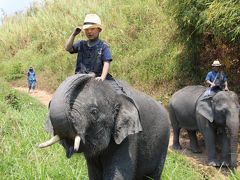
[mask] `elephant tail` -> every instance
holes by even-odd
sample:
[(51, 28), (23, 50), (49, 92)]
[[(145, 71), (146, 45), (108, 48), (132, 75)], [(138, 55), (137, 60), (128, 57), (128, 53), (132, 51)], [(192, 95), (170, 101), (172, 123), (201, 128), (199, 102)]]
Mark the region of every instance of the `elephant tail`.
[(170, 121), (171, 121), (171, 125), (174, 126), (179, 127), (179, 125), (176, 114), (173, 104), (170, 102), (168, 106)]

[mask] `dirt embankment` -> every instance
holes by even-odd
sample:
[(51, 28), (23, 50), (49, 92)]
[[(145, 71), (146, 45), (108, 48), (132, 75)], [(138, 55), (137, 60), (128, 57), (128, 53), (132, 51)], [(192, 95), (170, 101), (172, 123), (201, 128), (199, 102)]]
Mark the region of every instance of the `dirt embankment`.
[[(181, 132), (182, 136), (180, 139), (180, 142), (183, 148), (183, 149), (177, 152), (185, 156), (191, 163), (194, 168), (200, 172), (202, 172), (206, 177), (206, 179), (209, 179), (208, 177), (212, 177), (210, 179), (213, 180), (222, 180), (229, 179), (228, 177), (230, 173), (229, 169), (225, 168), (216, 168), (205, 165), (207, 164), (207, 156), (206, 151), (204, 147), (204, 141), (202, 138), (200, 141), (200, 145), (203, 151), (202, 153), (192, 153), (189, 148), (189, 140), (187, 136), (185, 131)], [(35, 92), (29, 93), (29, 95), (37, 99), (45, 105), (48, 106), (48, 104), (52, 97), (52, 94), (48, 93), (48, 92), (36, 89)], [(15, 87), (13, 88), (19, 91), (28, 93), (28, 88), (24, 87)], [(173, 151), (171, 147), (173, 140), (173, 133), (171, 132), (170, 140), (169, 145), (169, 151)], [(240, 164), (239, 164), (240, 160), (240, 156), (239, 155), (238, 162), (238, 169), (236, 170), (240, 171)]]

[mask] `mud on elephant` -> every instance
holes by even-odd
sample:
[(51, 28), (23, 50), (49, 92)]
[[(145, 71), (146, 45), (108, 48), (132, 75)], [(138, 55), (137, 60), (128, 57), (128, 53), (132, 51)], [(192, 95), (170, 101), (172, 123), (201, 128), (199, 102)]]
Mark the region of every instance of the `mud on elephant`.
[[(193, 152), (202, 152), (199, 148), (196, 135), (196, 131), (199, 131), (203, 134), (208, 156), (208, 165), (213, 166), (221, 166), (219, 165), (237, 167), (237, 151), (238, 143), (239, 121), (239, 103), (237, 95), (231, 91), (221, 91), (219, 92), (209, 100), (210, 99), (203, 99), (202, 101), (201, 95), (206, 91), (206, 87), (202, 86), (188, 86), (182, 89), (181, 89), (174, 94), (170, 100), (169, 106), (170, 116), (174, 134), (173, 145), (173, 149), (181, 149), (179, 141), (179, 137), (180, 129), (182, 128), (187, 129), (190, 140), (190, 146)], [(219, 144), (221, 149), (220, 162), (216, 157), (216, 145)]]
[(58, 141), (62, 144), (66, 151), (66, 155), (69, 159), (73, 153), (83, 153), (87, 162), (89, 179), (142, 179), (149, 177), (158, 180), (161, 176), (168, 148), (170, 123), (168, 112), (161, 104), (145, 94), (136, 91), (127, 85), (121, 84), (127, 94), (117, 93), (113, 89), (108, 80), (101, 82), (96, 81), (89, 75), (83, 75), (77, 74), (66, 79), (59, 87), (56, 91), (52, 99), (49, 109), (49, 127), (51, 130), (51, 123), (54, 137), (38, 146), (42, 147), (46, 147), (53, 144)]

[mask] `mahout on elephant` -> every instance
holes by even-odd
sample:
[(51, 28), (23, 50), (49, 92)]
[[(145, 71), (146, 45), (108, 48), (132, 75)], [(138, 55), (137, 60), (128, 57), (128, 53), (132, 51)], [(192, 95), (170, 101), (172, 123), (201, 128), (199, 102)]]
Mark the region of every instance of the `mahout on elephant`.
[(47, 127), (54, 135), (51, 139), (39, 145), (42, 148), (51, 145), (60, 140), (60, 142), (65, 149), (68, 159), (75, 153), (83, 153), (87, 163), (89, 179), (122, 179), (126, 180), (151, 178), (156, 180), (160, 179), (164, 165), (168, 148), (170, 127), (170, 122), (168, 113), (162, 105), (149, 96), (141, 92), (135, 90), (125, 83), (118, 82), (120, 86), (124, 89), (125, 93), (117, 93), (108, 80), (102, 81), (97, 81), (88, 74), (77, 74), (67, 78), (58, 88), (55, 92), (49, 107), (49, 113), (47, 123)]
[[(203, 135), (208, 157), (208, 165), (213, 166), (226, 166), (237, 167), (237, 158), (239, 122), (239, 102), (237, 94), (232, 91), (220, 91), (216, 93), (213, 97), (205, 98), (207, 97), (202, 97), (207, 88), (200, 85), (194, 86), (187, 86), (175, 92), (170, 100), (169, 104), (169, 108), (170, 118), (173, 129), (174, 136), (173, 141), (173, 149), (181, 149), (181, 146), (179, 142), (179, 137), (180, 129), (183, 128), (187, 130), (190, 140), (190, 146), (192, 151), (196, 153), (202, 152), (199, 147), (197, 139), (196, 132), (200, 131)], [(221, 152), (219, 160), (216, 154), (216, 146), (219, 145)]]

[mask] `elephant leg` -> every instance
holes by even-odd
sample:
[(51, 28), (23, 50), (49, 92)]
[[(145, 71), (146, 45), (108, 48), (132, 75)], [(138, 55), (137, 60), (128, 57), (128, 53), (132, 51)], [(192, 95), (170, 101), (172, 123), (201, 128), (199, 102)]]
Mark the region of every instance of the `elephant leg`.
[(211, 166), (219, 166), (219, 162), (216, 159), (216, 144), (215, 133), (213, 129), (209, 126), (203, 131), (203, 133), (205, 142), (206, 150), (207, 148), (208, 158), (208, 165)]
[(230, 147), (229, 137), (228, 139), (227, 135), (225, 131), (220, 135), (219, 136), (221, 144), (221, 153), (220, 162), (221, 164), (219, 165), (225, 166), (229, 166), (229, 161), (230, 157), (229, 156), (230, 150), (229, 146)]
[[(168, 149), (166, 147), (166, 149), (159, 151), (159, 157), (158, 157), (160, 162), (158, 166), (159, 167), (153, 170), (155, 171), (151, 173), (144, 177), (143, 179), (150, 180), (148, 179), (157, 180), (161, 179), (161, 177), (165, 161)], [(168, 145), (168, 143), (162, 143), (162, 147), (165, 147), (163, 146), (167, 147)]]
[(171, 122), (171, 123), (173, 130), (173, 146), (172, 144), (173, 149), (178, 150), (182, 149), (182, 148), (179, 142), (179, 136), (181, 127), (180, 129), (179, 124), (179, 123), (175, 114), (175, 111), (173, 106), (170, 102), (169, 109), (169, 114)]
[(99, 167), (101, 166), (98, 165), (97, 167), (96, 160), (94, 159), (86, 158), (87, 165), (88, 169), (88, 172), (89, 180), (101, 180), (102, 178), (102, 173)]
[(198, 141), (196, 135), (196, 131), (194, 130), (187, 130), (190, 140), (190, 146), (193, 153), (201, 153), (202, 152), (198, 144)]
[(173, 149), (178, 150), (182, 149), (182, 148), (179, 142), (180, 128), (178, 127), (173, 127), (173, 131), (174, 135), (173, 140)]

